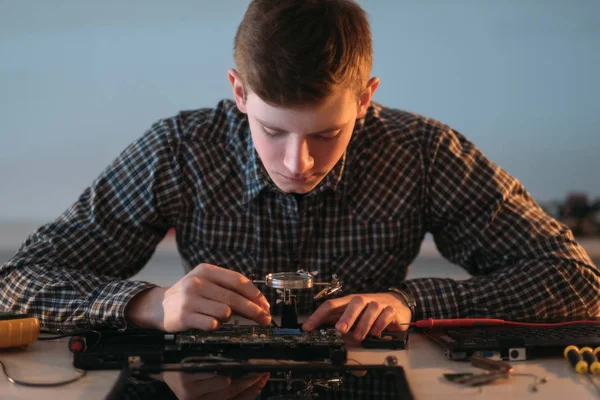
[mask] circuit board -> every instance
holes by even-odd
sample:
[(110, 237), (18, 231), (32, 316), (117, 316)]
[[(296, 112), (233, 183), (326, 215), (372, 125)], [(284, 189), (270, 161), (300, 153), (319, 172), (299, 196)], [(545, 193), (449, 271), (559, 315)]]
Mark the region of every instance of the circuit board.
[(229, 343), (252, 344), (267, 344), (274, 343), (292, 346), (296, 344), (306, 343), (319, 346), (340, 345), (344, 344), (341, 334), (335, 329), (322, 329), (309, 332), (305, 332), (300, 329), (286, 328), (277, 328), (249, 326), (223, 325), (220, 329), (213, 331), (188, 331), (177, 335), (176, 342), (180, 345), (184, 346), (189, 345), (212, 344), (225, 342)]
[(300, 329), (249, 326), (229, 324), (225, 324), (215, 331), (188, 331), (176, 334), (174, 344), (166, 349), (182, 354), (210, 354), (238, 359), (263, 358), (284, 359), (304, 361), (330, 361), (337, 364), (346, 362), (346, 351), (341, 334), (336, 330), (331, 328), (305, 332)]

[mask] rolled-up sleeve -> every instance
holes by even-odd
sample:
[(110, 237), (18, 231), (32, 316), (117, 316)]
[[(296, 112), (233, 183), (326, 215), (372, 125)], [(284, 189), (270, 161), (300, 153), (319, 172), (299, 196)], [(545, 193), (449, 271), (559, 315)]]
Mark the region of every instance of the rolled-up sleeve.
[(423, 150), (427, 205), (425, 212), (428, 228), (433, 235), (437, 248), (444, 257), (466, 269), (473, 277), (460, 281), (437, 278), (407, 280), (400, 285), (416, 297), (418, 305), (416, 318), (445, 318), (492, 317), (516, 320), (525, 320), (599, 317), (600, 272), (566, 226), (546, 214), (531, 197), (520, 182), (489, 160), (461, 134), (439, 123), (425, 125)]
[(151, 257), (158, 243), (173, 224), (179, 208), (179, 176), (174, 132), (178, 129), (177, 118), (159, 121), (140, 138), (126, 148), (122, 153), (82, 194), (77, 201), (56, 220), (43, 226), (29, 236), (16, 255), (0, 267), (0, 305), (2, 310), (29, 314), (39, 318), (44, 329), (72, 329), (96, 325), (109, 325), (124, 328), (126, 324), (124, 313), (127, 302), (139, 292), (155, 286), (151, 283), (127, 280), (141, 269)]

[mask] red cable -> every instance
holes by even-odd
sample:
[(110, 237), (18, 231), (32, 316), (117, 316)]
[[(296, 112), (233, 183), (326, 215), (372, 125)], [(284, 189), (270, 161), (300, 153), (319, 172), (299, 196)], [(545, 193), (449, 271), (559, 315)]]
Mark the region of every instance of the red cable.
[(574, 325), (599, 325), (600, 321), (594, 320), (581, 320), (577, 321), (572, 321), (553, 323), (533, 323), (521, 322), (505, 321), (506, 325), (518, 326), (537, 327), (554, 327)]
[(501, 319), (485, 318), (444, 319), (434, 319), (431, 318), (410, 323), (410, 326), (415, 326), (419, 328), (450, 327), (474, 327), (495, 326), (504, 325), (534, 327), (554, 327), (585, 324), (592, 325), (600, 325), (600, 320), (586, 320), (572, 321), (553, 323), (536, 323), (520, 322), (506, 321)]

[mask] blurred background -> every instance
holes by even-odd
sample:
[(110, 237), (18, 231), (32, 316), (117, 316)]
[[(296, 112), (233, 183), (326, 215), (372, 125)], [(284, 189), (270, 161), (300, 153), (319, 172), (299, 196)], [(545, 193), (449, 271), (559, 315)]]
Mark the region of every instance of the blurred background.
[[(232, 47), (235, 32), (249, 0), (204, 1), (184, 0), (167, 2), (155, 0), (116, 1), (32, 0), (19, 2), (0, 0), (0, 201), (0, 263), (6, 261), (30, 231), (61, 214), (119, 152), (158, 119), (172, 115), (180, 110), (214, 106), (219, 99), (231, 97), (226, 70), (233, 66)], [(600, 91), (600, 3), (596, 0), (427, 0), (411, 1), (359, 0), (371, 19), (375, 56), (373, 73), (382, 79), (374, 101), (439, 119), (467, 136), (491, 159), (519, 179), (548, 212), (572, 224), (584, 236), (587, 250), (596, 255), (594, 234), (600, 231), (600, 103), (597, 98)], [(163, 264), (173, 263), (173, 245), (166, 243), (158, 250), (166, 249)], [(426, 243), (417, 266), (424, 257), (437, 257), (431, 243)]]

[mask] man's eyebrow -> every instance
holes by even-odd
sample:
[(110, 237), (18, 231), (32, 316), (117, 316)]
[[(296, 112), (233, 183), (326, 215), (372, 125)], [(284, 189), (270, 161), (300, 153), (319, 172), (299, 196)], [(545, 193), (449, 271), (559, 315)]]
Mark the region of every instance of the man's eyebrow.
[[(327, 133), (339, 130), (348, 124), (347, 122), (345, 123), (341, 123), (319, 131), (308, 133), (310, 135), (316, 135), (320, 134)], [(288, 133), (283, 129), (279, 128), (272, 126), (271, 126), (267, 123), (256, 117), (254, 118), (264, 127), (270, 130), (277, 132), (284, 133)]]

